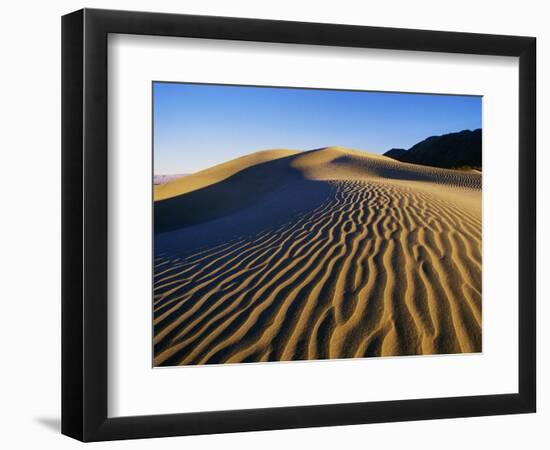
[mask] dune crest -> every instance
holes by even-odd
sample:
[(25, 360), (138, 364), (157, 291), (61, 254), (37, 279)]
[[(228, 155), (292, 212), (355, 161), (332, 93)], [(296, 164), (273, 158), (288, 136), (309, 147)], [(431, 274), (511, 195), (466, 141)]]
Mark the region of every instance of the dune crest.
[(171, 197), (155, 201), (154, 322), (154, 365), (204, 364), (476, 352), (481, 350), (481, 174), (402, 163), (387, 157), (336, 146), (305, 152), (283, 151), (232, 161), (208, 170), (215, 181), (208, 185), (206, 175), (193, 191), (186, 185), (172, 186)]
[(224, 180), (238, 172), (247, 168), (258, 164), (298, 153), (296, 150), (282, 149), (274, 149), (255, 152), (195, 173), (187, 176), (183, 179), (177, 179), (154, 188), (154, 200), (156, 201), (170, 198), (200, 189), (207, 186)]

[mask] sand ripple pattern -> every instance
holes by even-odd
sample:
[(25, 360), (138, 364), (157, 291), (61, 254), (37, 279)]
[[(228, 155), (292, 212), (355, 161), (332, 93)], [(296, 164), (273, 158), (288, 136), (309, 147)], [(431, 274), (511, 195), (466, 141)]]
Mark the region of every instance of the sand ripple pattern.
[(457, 205), (436, 196), (399, 185), (363, 180), (330, 180), (331, 193), (325, 201), (286, 224), (220, 244), (177, 256), (157, 255), (154, 262), (154, 365), (209, 364), (381, 356), (481, 352), (481, 219)]

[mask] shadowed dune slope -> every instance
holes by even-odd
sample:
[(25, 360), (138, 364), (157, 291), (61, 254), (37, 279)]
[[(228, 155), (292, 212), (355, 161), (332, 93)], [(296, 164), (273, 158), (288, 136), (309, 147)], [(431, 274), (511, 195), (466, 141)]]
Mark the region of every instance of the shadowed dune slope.
[(238, 172), (255, 165), (298, 153), (298, 151), (285, 149), (277, 149), (256, 152), (215, 166), (187, 176), (185, 179), (179, 179), (154, 187), (154, 200), (156, 201), (170, 198), (200, 189), (219, 182), (230, 177)]
[[(413, 181), (423, 182), (424, 187), (432, 189), (436, 184), (440, 193), (445, 192), (445, 187), (481, 188), (481, 173), (473, 171), (469, 172), (435, 168), (399, 162), (387, 157), (354, 150), (335, 147), (330, 147), (306, 152), (299, 152), (291, 150), (275, 150), (259, 152), (227, 162), (201, 172), (162, 185), (165, 194), (157, 193), (155, 204), (155, 232), (163, 232), (182, 228), (186, 226), (206, 222), (249, 207), (261, 201), (268, 194), (282, 188), (288, 188), (290, 183), (307, 180), (314, 181), (346, 180), (353, 179), (399, 183)], [(300, 201), (301, 194), (298, 190), (296, 201)]]
[[(281, 153), (249, 165), (224, 177), (216, 173), (221, 166), (212, 167), (214, 183), (193, 189), (184, 183), (170, 187), (173, 197), (155, 202), (154, 315), (154, 365), (203, 364), (474, 352), (481, 352), (481, 174), (400, 163), (387, 157), (334, 147), (306, 152)], [(237, 167), (236, 160), (226, 163)]]

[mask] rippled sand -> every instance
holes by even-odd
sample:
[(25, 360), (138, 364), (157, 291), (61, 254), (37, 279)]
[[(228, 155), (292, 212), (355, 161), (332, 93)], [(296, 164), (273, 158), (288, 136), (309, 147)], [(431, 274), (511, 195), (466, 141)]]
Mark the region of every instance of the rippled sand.
[(360, 151), (333, 147), (306, 152), (279, 150), (255, 153), (161, 186), (155, 192), (154, 327), (154, 365), (207, 364), (382, 356), (481, 352), (481, 174), (408, 164)]

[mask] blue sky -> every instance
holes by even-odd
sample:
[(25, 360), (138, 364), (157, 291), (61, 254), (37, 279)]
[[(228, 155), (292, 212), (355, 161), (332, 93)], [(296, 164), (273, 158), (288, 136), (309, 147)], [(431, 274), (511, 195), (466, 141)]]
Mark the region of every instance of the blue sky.
[(359, 149), (376, 153), (383, 153), (391, 148), (408, 148), (429, 136), (469, 129), (482, 128), (481, 97), (446, 95), (412, 94), (331, 90), (275, 88), (155, 82), (153, 86), (154, 152), (154, 173), (159, 174), (192, 173), (240, 156), (260, 150), (278, 148), (305, 150), (335, 145)]

